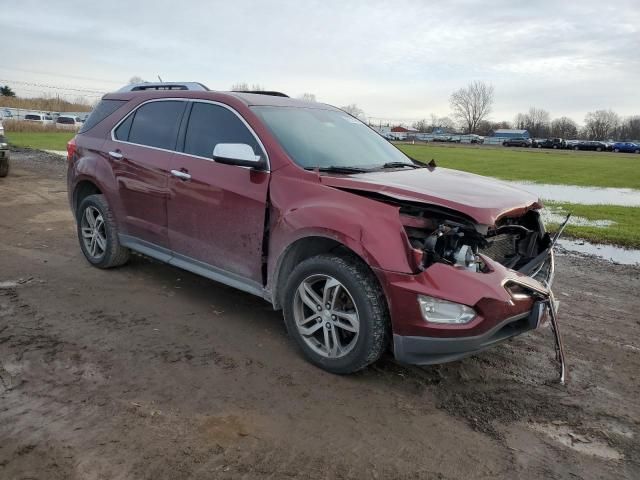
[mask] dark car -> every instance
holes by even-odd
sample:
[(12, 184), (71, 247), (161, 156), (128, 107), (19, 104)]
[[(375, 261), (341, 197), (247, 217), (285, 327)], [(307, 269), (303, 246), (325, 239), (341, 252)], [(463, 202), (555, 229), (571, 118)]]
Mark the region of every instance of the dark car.
[(419, 364), (446, 362), (469, 355), (538, 326), (546, 317), (554, 268), (552, 244), (540, 218), (541, 204), (537, 196), (488, 178), (415, 162), (355, 117), (328, 105), (291, 99), (275, 92), (249, 93), (210, 91), (201, 85), (143, 84), (105, 95), (68, 147), (68, 192), (81, 250), (90, 264), (103, 269), (125, 264), (132, 250), (258, 296), (283, 310), (287, 330), (308, 360), (333, 373), (348, 373), (366, 367), (390, 347), (398, 361)]
[(561, 138), (551, 138), (549, 139), (541, 140), (536, 142), (536, 147), (539, 148), (564, 149), (567, 143)]
[(9, 172), (9, 149), (8, 144), (4, 136), (0, 135), (0, 177), (6, 177)]
[(596, 141), (579, 141), (579, 142), (572, 144), (571, 148), (575, 150), (597, 151), (599, 152), (607, 150), (607, 146), (604, 142)]
[(640, 153), (640, 145), (635, 143), (629, 142), (617, 142), (612, 145), (612, 150), (617, 153), (621, 152), (624, 153), (636, 153), (636, 154)]
[(506, 147), (531, 147), (533, 142), (530, 138), (518, 137), (514, 138), (513, 138), (503, 141), (502, 145)]

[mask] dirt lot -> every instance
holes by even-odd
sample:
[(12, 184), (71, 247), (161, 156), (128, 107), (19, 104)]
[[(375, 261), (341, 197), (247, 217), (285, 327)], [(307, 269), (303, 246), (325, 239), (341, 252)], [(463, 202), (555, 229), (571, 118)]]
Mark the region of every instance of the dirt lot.
[(13, 157), (13, 171), (0, 184), (0, 479), (17, 479), (344, 478), (383, 479), (524, 478), (640, 478), (640, 269), (609, 264), (584, 257), (560, 256), (556, 288), (570, 366), (571, 382), (567, 388), (557, 386), (551, 334), (548, 329), (525, 335), (475, 357), (450, 364), (426, 368), (402, 367), (388, 357), (361, 374), (343, 377), (328, 374), (303, 362), (286, 335), (280, 315), (259, 299), (140, 256), (123, 268), (104, 272), (89, 266), (81, 255), (66, 200), (64, 160), (32, 152), (16, 152)]

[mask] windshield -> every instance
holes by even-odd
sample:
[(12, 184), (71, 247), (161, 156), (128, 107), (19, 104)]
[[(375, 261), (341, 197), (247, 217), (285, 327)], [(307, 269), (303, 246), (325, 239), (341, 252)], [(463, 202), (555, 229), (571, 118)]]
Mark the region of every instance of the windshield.
[(391, 162), (399, 162), (412, 165), (411, 160), (391, 144), (360, 121), (343, 112), (339, 111), (310, 108), (257, 106), (251, 108), (265, 123), (295, 163), (305, 168), (351, 167), (369, 169), (380, 168)]

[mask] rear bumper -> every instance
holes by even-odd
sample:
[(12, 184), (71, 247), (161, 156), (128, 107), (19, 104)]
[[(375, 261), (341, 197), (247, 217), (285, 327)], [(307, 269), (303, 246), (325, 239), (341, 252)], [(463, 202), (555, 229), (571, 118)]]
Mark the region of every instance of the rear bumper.
[(476, 353), (528, 331), (535, 329), (543, 319), (546, 311), (546, 307), (543, 302), (536, 302), (530, 312), (506, 319), (488, 331), (480, 335), (467, 337), (430, 337), (393, 335), (395, 357), (399, 362), (417, 365), (424, 365), (444, 363), (457, 360)]

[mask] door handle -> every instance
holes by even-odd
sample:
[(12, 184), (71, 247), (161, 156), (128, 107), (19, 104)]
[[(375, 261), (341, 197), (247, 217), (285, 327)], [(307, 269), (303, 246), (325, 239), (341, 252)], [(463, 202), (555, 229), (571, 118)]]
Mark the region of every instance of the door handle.
[(189, 180), (191, 179), (191, 175), (182, 171), (176, 170), (171, 170), (170, 173), (174, 176), (182, 180)]
[(116, 150), (117, 151), (110, 151), (108, 152), (110, 157), (114, 159), (119, 160), (123, 158), (124, 157), (123, 154)]

